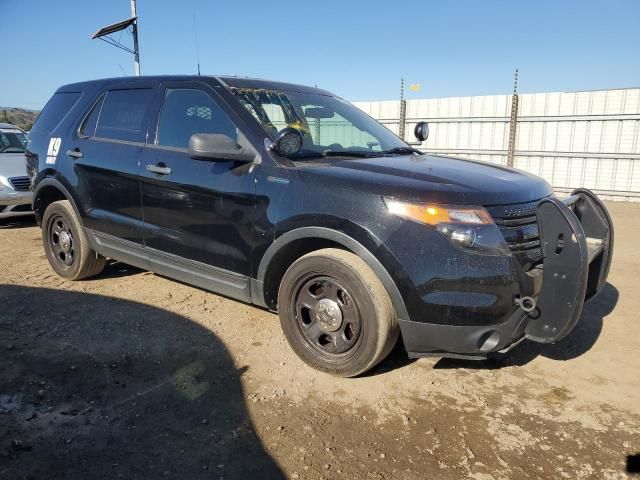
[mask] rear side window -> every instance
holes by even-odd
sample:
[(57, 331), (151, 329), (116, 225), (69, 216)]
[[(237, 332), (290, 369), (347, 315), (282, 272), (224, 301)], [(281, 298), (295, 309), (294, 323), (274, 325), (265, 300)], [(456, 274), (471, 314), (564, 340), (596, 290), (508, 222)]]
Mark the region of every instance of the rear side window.
[(119, 140), (139, 142), (144, 142), (146, 135), (146, 122), (148, 110), (152, 101), (153, 89), (124, 89), (108, 91), (104, 99), (102, 106), (98, 115), (95, 136)]
[(97, 124), (98, 116), (99, 116), (104, 98), (103, 95), (95, 104), (89, 114), (84, 121), (81, 127), (80, 131), (80, 135), (84, 137), (90, 137), (94, 136)]
[(59, 125), (76, 103), (80, 97), (80, 92), (59, 92), (54, 95), (45, 106), (31, 129), (35, 132), (50, 133)]
[(191, 135), (198, 133), (209, 133), (224, 134), (237, 142), (237, 128), (225, 113), (209, 95), (202, 90), (194, 89), (167, 89), (158, 124), (156, 144), (160, 145), (187, 149)]

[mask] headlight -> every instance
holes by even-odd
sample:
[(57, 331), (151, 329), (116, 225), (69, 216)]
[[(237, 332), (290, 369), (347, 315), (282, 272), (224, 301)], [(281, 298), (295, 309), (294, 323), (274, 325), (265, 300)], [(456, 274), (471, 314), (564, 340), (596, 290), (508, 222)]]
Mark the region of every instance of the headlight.
[(417, 222), (432, 226), (447, 238), (453, 245), (464, 248), (468, 248), (494, 254), (509, 254), (509, 249), (501, 233), (490, 215), (483, 207), (475, 206), (457, 206), (434, 204), (421, 204), (409, 203), (391, 199), (385, 199), (385, 203), (390, 213)]
[(422, 223), (426, 223), (435, 226), (444, 223), (453, 223), (479, 225), (484, 224), (494, 224), (493, 220), (485, 209), (481, 207), (462, 207), (442, 205), (424, 204), (413, 204), (390, 199), (384, 199), (388, 209), (393, 214), (405, 217)]

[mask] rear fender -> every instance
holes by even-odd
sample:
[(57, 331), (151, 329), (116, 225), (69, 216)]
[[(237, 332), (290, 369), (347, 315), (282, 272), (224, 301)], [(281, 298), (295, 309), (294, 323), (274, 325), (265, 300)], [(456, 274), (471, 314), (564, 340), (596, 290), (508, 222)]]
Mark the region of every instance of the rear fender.
[(36, 214), (36, 219), (39, 225), (40, 225), (44, 211), (42, 204), (44, 193), (50, 188), (54, 188), (69, 201), (76, 215), (76, 217), (82, 226), (82, 216), (81, 216), (75, 201), (68, 189), (57, 179), (50, 177), (46, 177), (38, 182), (34, 191), (32, 203), (32, 208)]

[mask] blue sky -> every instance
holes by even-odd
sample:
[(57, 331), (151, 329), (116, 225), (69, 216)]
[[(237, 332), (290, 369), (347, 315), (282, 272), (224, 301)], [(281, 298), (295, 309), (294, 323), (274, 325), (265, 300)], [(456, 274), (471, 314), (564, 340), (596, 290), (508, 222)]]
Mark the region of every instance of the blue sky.
[[(515, 66), (521, 68), (520, 92), (566, 91), (640, 86), (640, 0), (430, 1), (419, 2), (326, 0), (308, 1), (139, 0), (142, 74), (195, 73), (197, 64), (192, 14), (196, 14), (202, 73), (247, 75), (314, 85), (325, 88), (351, 100), (397, 99), (400, 76), (410, 83), (421, 83), (421, 92), (408, 94), (410, 98), (509, 93)], [(0, 0), (0, 42), (5, 53), (0, 72), (0, 105), (40, 108), (59, 85), (81, 80), (134, 74), (132, 55), (90, 38), (99, 26), (129, 17), (129, 0)]]

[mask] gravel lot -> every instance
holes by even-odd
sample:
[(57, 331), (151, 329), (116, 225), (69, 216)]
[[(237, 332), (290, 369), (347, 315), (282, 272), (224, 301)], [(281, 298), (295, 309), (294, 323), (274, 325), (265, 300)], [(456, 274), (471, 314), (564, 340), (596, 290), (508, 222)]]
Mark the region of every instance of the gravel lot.
[(525, 342), (501, 359), (480, 362), (433, 359), (408, 360), (400, 347), (372, 373), (357, 379), (336, 379), (309, 369), (294, 356), (281, 334), (277, 315), (117, 263), (110, 263), (104, 273), (92, 280), (76, 283), (62, 281), (49, 267), (42, 248), (40, 231), (31, 220), (0, 223), (0, 479), (89, 478), (291, 478), (402, 479), (625, 478), (627, 456), (640, 453), (640, 343), (638, 328), (640, 260), (635, 236), (640, 228), (640, 204), (609, 203), (616, 229), (616, 251), (608, 286), (584, 310), (581, 321), (569, 337), (554, 346)]

